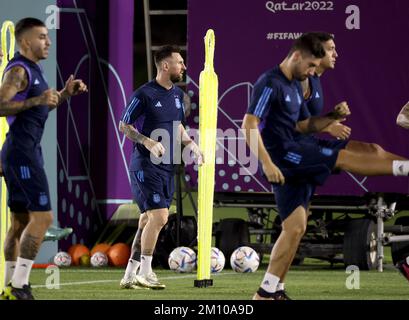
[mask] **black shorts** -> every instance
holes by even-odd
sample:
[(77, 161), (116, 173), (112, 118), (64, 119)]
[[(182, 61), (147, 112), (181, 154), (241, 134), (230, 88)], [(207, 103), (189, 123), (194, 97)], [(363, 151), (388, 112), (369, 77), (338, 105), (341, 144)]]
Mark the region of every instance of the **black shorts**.
[(50, 211), (51, 209), (49, 190), (47, 178), (44, 170), (42, 167), (32, 166), (16, 166), (5, 164), (3, 166), (4, 176), (8, 192), (8, 205), (11, 211), (15, 213), (24, 213), (30, 211)]

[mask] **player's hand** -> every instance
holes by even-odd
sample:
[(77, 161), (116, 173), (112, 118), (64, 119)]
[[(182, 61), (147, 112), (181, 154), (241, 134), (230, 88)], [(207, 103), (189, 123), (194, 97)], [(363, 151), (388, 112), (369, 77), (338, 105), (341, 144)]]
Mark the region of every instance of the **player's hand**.
[(350, 115), (351, 113), (348, 105), (345, 101), (338, 104), (334, 107), (334, 111), (332, 113), (334, 119), (339, 120), (344, 119), (345, 117)]
[(48, 89), (49, 90), (44, 91), (40, 97), (39, 102), (40, 105), (46, 105), (52, 108), (53, 108), (57, 107), (60, 100), (61, 96), (59, 92), (52, 88)]
[(271, 161), (267, 163), (263, 163), (262, 167), (263, 171), (266, 176), (268, 181), (271, 183), (278, 183), (282, 185), (285, 183), (285, 179), (282, 173), (278, 167), (272, 162)]
[(77, 95), (88, 91), (86, 84), (80, 79), (74, 79), (74, 77), (75, 76), (71, 75), (70, 76), (66, 82), (65, 85), (64, 89), (69, 96), (75, 96)]
[(203, 164), (205, 162), (204, 160), (204, 156), (202, 152), (195, 142), (193, 141), (186, 145), (186, 146), (193, 154), (193, 158), (197, 160), (196, 161), (199, 166)]
[(149, 138), (145, 140), (143, 144), (155, 157), (159, 158), (164, 155), (166, 151), (162, 144), (159, 142)]
[(339, 121), (335, 121), (327, 127), (327, 132), (332, 136), (338, 139), (339, 139), (343, 140), (348, 139), (351, 134), (351, 128), (345, 125), (344, 125)]

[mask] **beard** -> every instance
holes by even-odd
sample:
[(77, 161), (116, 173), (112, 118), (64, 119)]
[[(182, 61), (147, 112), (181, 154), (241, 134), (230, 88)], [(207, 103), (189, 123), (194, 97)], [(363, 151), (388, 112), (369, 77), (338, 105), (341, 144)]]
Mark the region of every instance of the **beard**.
[(173, 74), (170, 76), (170, 80), (174, 83), (180, 82), (183, 79), (183, 75), (182, 74), (178, 74), (178, 75)]
[(294, 74), (294, 78), (298, 81), (303, 81), (307, 79), (308, 77), (308, 75), (298, 74), (296, 74), (295, 76)]

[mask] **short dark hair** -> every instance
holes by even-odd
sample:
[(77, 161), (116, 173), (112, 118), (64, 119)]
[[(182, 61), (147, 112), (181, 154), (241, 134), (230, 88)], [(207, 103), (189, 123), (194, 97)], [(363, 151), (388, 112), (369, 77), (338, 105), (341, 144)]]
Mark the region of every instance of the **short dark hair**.
[(155, 52), (154, 57), (155, 64), (157, 65), (163, 60), (168, 57), (172, 56), (172, 53), (181, 53), (181, 49), (176, 45), (165, 45), (163, 46), (162, 46)]
[(22, 19), (18, 21), (15, 27), (15, 37), (18, 42), (25, 31), (30, 30), (30, 29), (36, 27), (45, 27), (45, 23), (40, 20), (35, 18), (29, 17)]
[(316, 37), (322, 42), (326, 42), (330, 40), (334, 40), (334, 35), (326, 32), (310, 32), (306, 34), (310, 34)]
[(317, 58), (321, 58), (325, 57), (326, 54), (324, 49), (322, 45), (322, 41), (316, 36), (311, 33), (303, 33), (299, 38), (294, 41), (289, 53), (288, 56), (290, 56), (297, 50), (303, 53), (311, 54)]

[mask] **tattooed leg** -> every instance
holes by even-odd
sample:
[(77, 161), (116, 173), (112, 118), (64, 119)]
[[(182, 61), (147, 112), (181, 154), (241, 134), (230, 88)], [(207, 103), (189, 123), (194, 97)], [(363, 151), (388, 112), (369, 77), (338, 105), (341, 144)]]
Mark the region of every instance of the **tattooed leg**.
[(47, 212), (30, 212), (30, 220), (27, 226), (21, 236), (20, 243), (20, 257), (30, 260), (34, 260), (38, 252), (43, 240), (45, 233), (51, 224), (53, 219), (53, 215), (51, 211)]
[(146, 213), (145, 214), (141, 214), (140, 217), (137, 231), (135, 237), (133, 241), (131, 253), (131, 258), (134, 260), (140, 261), (141, 247), (141, 242), (142, 232), (145, 226), (148, 221), (148, 217)]
[(19, 253), (18, 246), (19, 248), (19, 240), (23, 231), (27, 225), (29, 220), (28, 213), (17, 213), (11, 212), (11, 225), (6, 235), (4, 246), (5, 265), (4, 286), (7, 286), (11, 280), (15, 269), (17, 257)]
[(16, 261), (17, 257), (19, 253), (18, 250), (19, 242), (21, 235), (23, 231), (26, 227), (29, 221), (28, 214), (24, 213), (15, 213), (11, 212), (11, 225), (6, 235), (4, 246), (5, 261)]
[(42, 243), (45, 233), (51, 224), (53, 216), (52, 212), (29, 212), (29, 222), (23, 232), (20, 239), (19, 254), (16, 264), (15, 270), (11, 281), (14, 288), (22, 288), (29, 283), (29, 278), (32, 266)]

